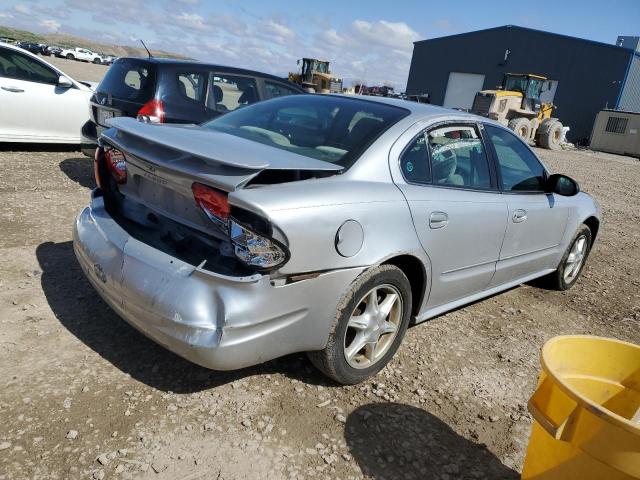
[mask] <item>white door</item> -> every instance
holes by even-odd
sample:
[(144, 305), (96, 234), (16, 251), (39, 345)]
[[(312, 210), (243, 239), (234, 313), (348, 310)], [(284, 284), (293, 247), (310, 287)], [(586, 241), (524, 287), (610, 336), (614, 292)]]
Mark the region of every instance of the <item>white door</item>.
[(551, 83), (550, 88), (550, 89), (542, 92), (540, 96), (540, 99), (542, 103), (553, 103), (553, 102), (556, 92), (558, 85), (558, 81), (556, 80), (550, 80), (544, 83)]
[(37, 59), (13, 50), (0, 48), (0, 141), (75, 143), (79, 143), (81, 126), (89, 119), (89, 101), (90, 92), (72, 86), (67, 88), (57, 86), (59, 74)]
[(485, 75), (479, 74), (456, 72), (450, 72), (444, 99), (443, 106), (449, 108), (471, 109), (473, 101), (477, 92), (483, 89)]

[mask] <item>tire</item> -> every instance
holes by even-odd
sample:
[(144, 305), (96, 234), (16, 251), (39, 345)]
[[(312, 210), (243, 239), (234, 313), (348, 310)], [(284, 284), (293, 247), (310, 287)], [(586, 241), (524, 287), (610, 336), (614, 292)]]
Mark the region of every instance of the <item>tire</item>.
[[(579, 278), (581, 274), (591, 249), (592, 243), (592, 233), (588, 226), (583, 224), (578, 229), (562, 258), (556, 270), (550, 274), (540, 279), (542, 286), (555, 290), (565, 291), (573, 287)], [(583, 238), (585, 242), (581, 260), (576, 272), (568, 278), (565, 274), (566, 268), (570, 265), (567, 261), (574, 250), (574, 247)]]
[(544, 148), (552, 150), (557, 150), (561, 149), (560, 143), (562, 139), (562, 135), (563, 125), (558, 121), (551, 121), (549, 125), (542, 125), (541, 128), (542, 132), (538, 135), (538, 145)]
[(94, 58), (93, 63), (96, 64), (100, 64), (101, 62), (102, 61), (98, 58)]
[[(402, 341), (410, 320), (412, 302), (411, 287), (408, 279), (400, 269), (392, 265), (381, 265), (370, 269), (355, 280), (338, 305), (331, 333), (325, 348), (318, 352), (307, 352), (311, 362), (324, 374), (339, 383), (347, 385), (361, 382), (377, 374), (392, 358)], [(355, 311), (365, 312), (372, 308), (370, 313), (377, 310), (370, 301), (373, 295), (380, 302), (379, 307), (385, 305), (385, 299), (391, 305), (389, 315), (373, 316), (374, 320), (369, 319), (351, 323), (352, 315)], [(362, 342), (367, 338), (371, 339), (378, 335), (376, 346), (372, 349)], [(395, 330), (384, 333), (384, 329), (390, 328), (395, 325)], [(346, 356), (351, 346), (351, 358)], [(358, 344), (363, 346), (357, 349)]]
[(531, 133), (531, 125), (530, 121), (526, 118), (522, 117), (518, 117), (510, 120), (508, 124), (508, 128), (515, 132), (516, 134), (526, 142), (529, 141)]
[(75, 58), (73, 54), (67, 54), (66, 57), (69, 60), (73, 60)]

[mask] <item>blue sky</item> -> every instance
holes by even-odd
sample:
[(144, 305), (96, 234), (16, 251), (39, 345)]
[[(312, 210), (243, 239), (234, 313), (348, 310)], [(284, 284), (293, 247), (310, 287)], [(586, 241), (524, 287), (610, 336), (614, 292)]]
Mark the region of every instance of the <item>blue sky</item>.
[(72, 33), (107, 43), (131, 44), (141, 37), (152, 47), (180, 53), (202, 60), (260, 70), (281, 75), (296, 68), (296, 60), (304, 55), (331, 60), (333, 72), (344, 77), (346, 85), (361, 79), (370, 85), (389, 83), (401, 89), (405, 86), (414, 41), (507, 24), (513, 24), (611, 43), (620, 35), (640, 35), (640, 0), (525, 2), (504, 1), (484, 2), (460, 0), (453, 2), (369, 0), (365, 2), (325, 0), (318, 2), (283, 0), (263, 1), (197, 0), (4, 0), (0, 9), (0, 24), (37, 31)]

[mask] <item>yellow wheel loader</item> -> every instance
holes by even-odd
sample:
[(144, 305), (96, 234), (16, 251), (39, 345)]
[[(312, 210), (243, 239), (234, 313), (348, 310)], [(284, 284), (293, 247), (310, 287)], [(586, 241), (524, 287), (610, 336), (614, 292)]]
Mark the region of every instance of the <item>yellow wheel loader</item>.
[(308, 58), (304, 58), (297, 61), (298, 65), (302, 60), (302, 66), (299, 73), (290, 72), (288, 76), (289, 80), (301, 86), (310, 93), (342, 93), (342, 85), (343, 83), (341, 78), (333, 77), (329, 69), (329, 62)]
[(541, 93), (549, 89), (551, 83), (543, 76), (532, 74), (518, 74), (508, 73), (504, 75), (501, 88), (494, 90), (484, 90), (477, 93), (475, 97), (471, 112), (495, 120), (511, 129), (527, 142), (534, 141), (537, 146), (554, 150), (559, 149), (563, 134), (563, 126), (558, 119), (551, 117), (554, 107), (553, 103), (542, 103), (540, 99)]

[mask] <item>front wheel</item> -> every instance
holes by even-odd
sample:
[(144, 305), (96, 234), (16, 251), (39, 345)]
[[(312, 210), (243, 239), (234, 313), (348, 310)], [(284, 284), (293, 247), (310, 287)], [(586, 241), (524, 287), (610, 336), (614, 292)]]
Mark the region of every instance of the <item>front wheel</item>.
[(583, 224), (576, 233), (569, 247), (563, 256), (556, 270), (550, 274), (541, 279), (546, 287), (556, 290), (564, 291), (570, 289), (577, 281), (581, 274), (592, 245), (592, 233), (588, 226)]
[(74, 59), (74, 55), (70, 54), (67, 54), (66, 57), (67, 59), (72, 60)]
[(333, 329), (325, 348), (318, 352), (309, 352), (308, 356), (314, 365), (327, 376), (342, 384), (356, 384), (378, 373), (390, 360), (397, 350), (403, 338), (410, 320), (412, 300), (410, 283), (402, 271), (393, 265), (383, 265), (372, 268), (355, 281), (338, 306)]
[(94, 64), (100, 64), (101, 62), (102, 61), (98, 58), (95, 58), (93, 61)]

